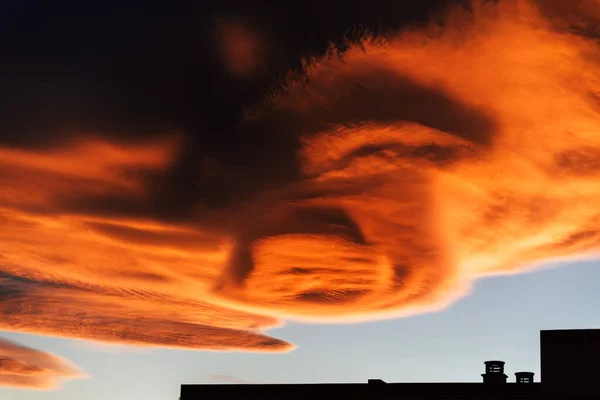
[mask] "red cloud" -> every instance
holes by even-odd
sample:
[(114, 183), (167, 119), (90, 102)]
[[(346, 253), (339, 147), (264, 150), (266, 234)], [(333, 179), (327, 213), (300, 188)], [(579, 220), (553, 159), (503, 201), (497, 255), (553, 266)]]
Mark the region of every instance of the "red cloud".
[(0, 386), (33, 389), (51, 389), (56, 387), (61, 380), (85, 377), (84, 375), (73, 366), (65, 360), (55, 355), (28, 348), (6, 340), (0, 339)]

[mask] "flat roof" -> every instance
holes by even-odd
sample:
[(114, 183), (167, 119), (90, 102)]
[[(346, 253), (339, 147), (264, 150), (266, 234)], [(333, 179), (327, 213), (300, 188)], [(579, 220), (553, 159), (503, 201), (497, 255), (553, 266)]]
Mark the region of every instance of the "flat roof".
[(320, 383), (298, 384), (185, 384), (181, 386), (181, 394), (182, 400), (191, 399), (201, 395), (233, 395), (237, 393), (253, 396), (264, 394), (270, 397), (281, 396), (291, 394), (298, 396), (313, 394), (345, 394), (351, 397), (358, 397), (370, 394), (384, 394), (408, 396), (415, 398), (430, 398), (431, 396), (442, 395), (446, 398), (463, 396), (474, 397), (487, 395), (491, 393), (498, 394), (518, 394), (537, 395), (540, 390), (541, 384), (537, 383), (520, 384), (511, 382), (499, 384), (469, 383), (395, 383), (379, 384), (357, 383)]
[(600, 328), (587, 328), (585, 329), (559, 329), (541, 330), (540, 333), (584, 333), (582, 332), (591, 333), (600, 333)]

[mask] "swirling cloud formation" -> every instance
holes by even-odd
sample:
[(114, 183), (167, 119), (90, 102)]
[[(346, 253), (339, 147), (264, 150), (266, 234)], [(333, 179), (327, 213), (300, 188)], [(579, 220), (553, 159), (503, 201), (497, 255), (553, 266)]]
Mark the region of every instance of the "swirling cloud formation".
[[(275, 324), (274, 319), (221, 307), (210, 301), (210, 283), (217, 277), (228, 252), (213, 235), (197, 227), (162, 223), (129, 216), (127, 212), (149, 201), (148, 191), (143, 182), (146, 176), (158, 175), (172, 156), (172, 143), (161, 143), (132, 148), (91, 139), (79, 143), (42, 151), (3, 149), (0, 163), (4, 164), (0, 178), (2, 190), (0, 257), (2, 268), (0, 275), (0, 295), (1, 329), (25, 331), (119, 342), (211, 349), (248, 349), (281, 350), (289, 347), (285, 342), (265, 337), (251, 329)], [(111, 215), (121, 205), (123, 214)]]
[(0, 338), (0, 386), (33, 389), (50, 389), (56, 387), (60, 381), (66, 379), (80, 378), (84, 375), (65, 360), (55, 355), (28, 348)]
[[(455, 8), (431, 24), (350, 43), (343, 52), (332, 49), (326, 56), (308, 61), (302, 76), (290, 76), (280, 89), (249, 111), (240, 128), (242, 141), (256, 141), (261, 150), (247, 166), (224, 156), (199, 160), (196, 181), (206, 191), (191, 200), (197, 204), (185, 217), (165, 206), (164, 188), (178, 155), (179, 139), (130, 144), (82, 135), (41, 148), (3, 146), (0, 155), (0, 329), (132, 344), (217, 350), (288, 351), (293, 345), (260, 333), (283, 319), (329, 322), (382, 318), (439, 309), (466, 293), (471, 282), (483, 276), (524, 271), (551, 259), (594, 255), (600, 244), (600, 65), (598, 38), (600, 1), (507, 1), (474, 3), (468, 8)], [(265, 131), (274, 132), (273, 141), (261, 141)]]

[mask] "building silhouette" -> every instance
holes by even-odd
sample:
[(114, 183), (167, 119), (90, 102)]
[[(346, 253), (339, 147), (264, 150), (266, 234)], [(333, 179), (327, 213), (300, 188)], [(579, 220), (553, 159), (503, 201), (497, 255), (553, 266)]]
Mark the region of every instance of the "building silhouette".
[(600, 400), (600, 329), (588, 329), (584, 330), (549, 330), (540, 332), (541, 364), (541, 382), (534, 382), (534, 372), (516, 372), (514, 379), (508, 382), (508, 377), (504, 372), (504, 362), (496, 360), (484, 361), (485, 372), (481, 383), (387, 383), (379, 379), (371, 379), (366, 383), (336, 384), (217, 384), (182, 385), (180, 400), (247, 399), (303, 399), (322, 398), (350, 400), (358, 399), (379, 400), (443, 400), (447, 399), (482, 400), (488, 399), (517, 400)]

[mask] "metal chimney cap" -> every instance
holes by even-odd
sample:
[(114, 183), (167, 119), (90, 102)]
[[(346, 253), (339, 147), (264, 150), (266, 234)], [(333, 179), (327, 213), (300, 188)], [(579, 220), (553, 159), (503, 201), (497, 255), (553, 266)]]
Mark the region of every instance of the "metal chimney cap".
[(483, 363), (487, 365), (490, 364), (495, 364), (504, 365), (505, 363), (504, 361), (496, 360), (488, 360), (490, 361), (486, 361)]

